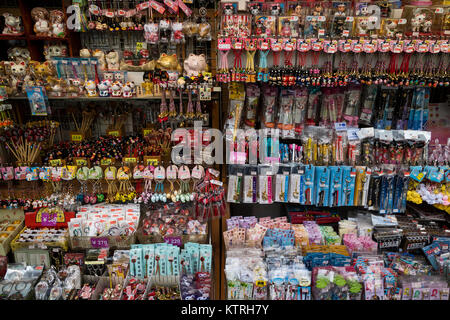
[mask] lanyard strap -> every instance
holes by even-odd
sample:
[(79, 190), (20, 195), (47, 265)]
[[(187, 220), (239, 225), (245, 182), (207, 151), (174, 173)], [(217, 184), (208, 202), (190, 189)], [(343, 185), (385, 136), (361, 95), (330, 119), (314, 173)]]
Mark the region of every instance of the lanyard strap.
[(234, 55), (235, 55), (234, 62), (234, 68), (237, 69), (241, 69), (242, 67), (242, 62), (241, 58), (242, 54), (242, 49), (233, 49)]
[(179, 106), (179, 115), (182, 115), (183, 114), (183, 110), (182, 95), (182, 90), (180, 87), (179, 92), (179, 97), (180, 101)]
[(275, 52), (274, 50), (273, 55), (273, 64), (274, 66), (278, 66), (279, 64), (279, 52)]
[(192, 114), (193, 112), (193, 108), (192, 97), (190, 89), (188, 92), (188, 99), (187, 112), (188, 114)]
[(298, 57), (299, 58), (298, 61), (299, 62), (301, 67), (303, 68), (305, 66), (306, 62), (306, 55), (304, 54), (299, 54)]
[(202, 114), (202, 112), (200, 100), (200, 95), (198, 95), (198, 98), (196, 104), (196, 114), (201, 116)]
[(391, 56), (389, 67), (389, 73), (392, 75), (396, 73), (396, 66), (397, 54), (394, 54), (394, 52)]
[(285, 65), (290, 66), (292, 66), (292, 64), (291, 60), (294, 53), (294, 51), (285, 51), (284, 55), (284, 59)]
[(311, 58), (312, 66), (314, 67), (318, 65), (319, 57), (320, 52), (316, 51), (318, 52), (313, 52), (311, 56)]
[(247, 56), (246, 69), (252, 71), (254, 71), (254, 56), (255, 58), (256, 51), (246, 51)]
[(176, 109), (174, 99), (172, 94), (172, 90), (169, 90), (169, 113), (174, 116), (176, 115)]
[(220, 51), (222, 52), (221, 55), (221, 69), (223, 70), (227, 70), (229, 69), (228, 64), (228, 56), (229, 50), (225, 51)]
[(267, 57), (269, 53), (269, 50), (261, 51), (263, 50), (259, 51), (259, 66), (262, 70), (263, 69), (267, 68)]

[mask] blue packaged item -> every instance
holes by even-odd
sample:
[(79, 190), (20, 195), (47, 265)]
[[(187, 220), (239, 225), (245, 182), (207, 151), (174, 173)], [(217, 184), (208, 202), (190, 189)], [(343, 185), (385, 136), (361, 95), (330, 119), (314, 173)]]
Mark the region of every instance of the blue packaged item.
[(303, 181), (304, 186), (304, 190), (301, 204), (308, 205), (315, 205), (314, 192), (314, 175), (315, 173), (314, 166), (310, 165), (308, 165), (304, 167), (304, 174), (301, 181)]
[(340, 166), (331, 166), (330, 168), (329, 166), (330, 176), (329, 201), (329, 206), (333, 207), (342, 205), (341, 204), (340, 199), (341, 192), (342, 178), (342, 170)]
[(341, 198), (340, 203), (341, 201), (342, 206), (353, 206), (354, 198), (355, 181), (356, 175), (356, 169), (352, 167), (348, 166), (343, 166), (342, 169), (342, 183)]
[(315, 168), (315, 202), (317, 206), (328, 206), (329, 192), (330, 170), (325, 166), (319, 166)]
[(410, 169), (411, 170), (410, 175), (411, 178), (418, 182), (420, 182), (424, 179), (425, 175), (425, 173), (422, 169), (422, 166), (411, 166)]

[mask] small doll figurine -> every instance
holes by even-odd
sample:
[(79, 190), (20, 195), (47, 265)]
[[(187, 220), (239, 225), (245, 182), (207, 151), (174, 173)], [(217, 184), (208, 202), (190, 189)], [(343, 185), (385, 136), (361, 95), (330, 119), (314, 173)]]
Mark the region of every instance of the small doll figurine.
[(334, 14), (333, 27), (333, 32), (335, 36), (342, 36), (343, 31), (346, 17), (346, 5), (343, 3), (339, 3), (337, 6), (337, 10)]
[(29, 50), (27, 48), (21, 47), (12, 47), (7, 50), (8, 59), (12, 61), (28, 61), (31, 59)]
[(291, 35), (291, 31), (290, 22), (288, 19), (285, 19), (283, 20), (282, 21), (281, 35), (283, 36), (288, 37)]
[(248, 8), (251, 14), (254, 16), (261, 14), (262, 8), (260, 3), (249, 3), (248, 6)]
[(281, 13), (281, 6), (278, 4), (272, 4), (270, 7), (270, 14), (273, 16), (279, 16)]
[(272, 34), (272, 23), (269, 18), (268, 20), (267, 18), (264, 20), (263, 20), (266, 33), (265, 32), (266, 36), (271, 36)]
[(62, 44), (55, 44), (53, 45), (45, 45), (44, 48), (44, 55), (46, 59), (46, 60), (50, 60), (52, 56), (53, 57), (63, 57), (67, 55), (67, 46)]
[(78, 78), (76, 79), (72, 79), (72, 85), (78, 89), (78, 96), (83, 96), (84, 94), (84, 81)]
[(40, 7), (36, 7), (32, 9), (31, 14), (32, 18), (35, 22), (34, 27), (34, 32), (39, 36), (51, 36), (50, 28), (50, 24), (48, 20), (49, 16), (49, 12), (44, 8)]
[(256, 27), (255, 31), (256, 35), (260, 36), (265, 34), (266, 33), (265, 29), (264, 22), (262, 19), (259, 19), (255, 21)]
[(97, 85), (100, 97), (108, 97), (110, 93), (109, 90), (110, 84), (112, 83), (108, 82), (110, 81), (104, 80)]
[(346, 11), (345, 13), (346, 7), (347, 6), (343, 3), (340, 3), (339, 5), (338, 3), (337, 10), (334, 14), (335, 17), (346, 17)]
[(411, 17), (411, 26), (412, 32), (419, 32), (421, 23), (418, 19), (417, 17), (413, 17), (412, 19)]
[(128, 98), (132, 97), (133, 95), (133, 90), (135, 86), (133, 82), (126, 82), (122, 87), (123, 97)]
[(116, 81), (112, 83), (111, 88), (111, 95), (114, 97), (121, 97), (123, 94), (122, 88), (123, 86), (121, 82), (120, 81)]
[(302, 14), (302, 7), (299, 3), (298, 5), (296, 5), (294, 12), (292, 15), (301, 16)]
[(93, 57), (98, 59), (98, 63), (100, 70), (105, 70), (106, 66), (106, 64), (105, 55), (103, 51), (98, 49), (95, 49), (92, 54), (92, 58)]
[(432, 21), (430, 20), (425, 20), (425, 23), (424, 21), (422, 31), (425, 33), (430, 33), (431, 31)]
[(119, 55), (117, 51), (113, 50), (110, 50), (105, 56), (105, 58), (108, 70), (116, 71), (119, 70), (120, 63), (119, 62)]
[(368, 34), (368, 19), (364, 18), (359, 18), (357, 22), (357, 30), (358, 36), (364, 36)]
[(231, 3), (224, 3), (222, 8), (223, 14), (224, 15), (231, 15), (235, 14), (235, 6)]
[(314, 7), (313, 16), (322, 16), (323, 14), (323, 8), (321, 4), (320, 3), (316, 3)]
[(311, 17), (311, 19), (308, 26), (305, 30), (305, 35), (310, 36), (317, 36), (318, 34), (319, 25), (317, 17)]
[(85, 86), (84, 84), (88, 97), (96, 97), (97, 95), (97, 93), (95, 81), (91, 80), (87, 80), (89, 81), (86, 81)]
[(87, 58), (91, 57), (91, 53), (90, 49), (86, 48), (84, 48), (80, 50), (80, 57), (85, 58)]
[(51, 32), (53, 37), (65, 37), (64, 16), (63, 12), (59, 10), (52, 10), (50, 13)]
[(304, 29), (304, 18), (302, 10), (302, 6), (299, 4), (298, 3), (295, 7), (295, 8), (291, 15), (299, 17), (298, 18), (298, 23), (299, 33), (302, 34)]
[(369, 15), (368, 4), (364, 2), (360, 3), (359, 2), (356, 12), (356, 16), (367, 16)]
[(385, 36), (388, 37), (394, 37), (396, 34), (397, 24), (398, 26), (397, 21), (393, 20), (388, 20), (390, 21), (385, 21), (384, 28)]
[(3, 13), (3, 15), (5, 19), (4, 24), (4, 28), (2, 32), (2, 34), (18, 34), (23, 33), (23, 29), (21, 25), (21, 18), (17, 16), (15, 16), (9, 13)]

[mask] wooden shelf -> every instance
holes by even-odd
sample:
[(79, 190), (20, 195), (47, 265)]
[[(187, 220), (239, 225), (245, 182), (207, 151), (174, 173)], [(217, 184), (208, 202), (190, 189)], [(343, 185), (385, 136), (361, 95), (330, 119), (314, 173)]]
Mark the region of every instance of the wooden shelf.
[(17, 34), (19, 35), (13, 34), (9, 35), (7, 34), (0, 34), (0, 40), (26, 40), (26, 36), (23, 34)]
[(54, 42), (61, 41), (68, 41), (68, 38), (66, 37), (45, 37), (34, 35), (29, 35), (28, 38), (29, 40), (38, 41), (56, 41)]
[[(51, 100), (62, 100), (62, 101), (66, 100), (74, 102), (79, 101), (117, 101), (138, 100), (160, 100), (162, 96), (157, 96), (135, 97), (128, 98), (120, 97), (53, 97), (49, 96), (48, 99)], [(8, 100), (25, 100), (29, 99), (25, 96), (22, 96), (18, 97), (8, 97)], [(179, 98), (179, 96), (173, 96), (174, 100)], [(166, 97), (166, 101), (170, 98)]]

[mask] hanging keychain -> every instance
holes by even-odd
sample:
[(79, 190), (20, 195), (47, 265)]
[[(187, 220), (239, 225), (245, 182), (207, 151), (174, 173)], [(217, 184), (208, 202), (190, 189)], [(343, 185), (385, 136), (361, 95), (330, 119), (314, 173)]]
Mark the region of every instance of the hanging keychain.
[(89, 174), (89, 169), (86, 167), (82, 167), (77, 170), (76, 177), (80, 184), (80, 190), (77, 199), (80, 202), (85, 204), (89, 203), (90, 198), (87, 194), (87, 182)]
[(184, 165), (179, 168), (178, 173), (178, 180), (180, 187), (180, 199), (182, 203), (188, 202), (194, 200), (194, 196), (191, 192), (189, 183), (191, 176), (189, 168)]
[(169, 112), (167, 111), (166, 96), (165, 88), (162, 88), (162, 94), (161, 101), (160, 112), (158, 116), (158, 119), (161, 124), (163, 124), (168, 120), (168, 116)]
[(227, 83), (231, 80), (229, 67), (228, 64), (228, 55), (231, 50), (231, 39), (229, 38), (219, 38), (218, 41), (218, 47), (220, 54), (220, 68), (217, 74), (217, 80), (218, 82)]
[(268, 82), (268, 78), (269, 74), (268, 71), (267, 58), (270, 51), (270, 47), (269, 42), (267, 39), (258, 39), (257, 45), (258, 43), (259, 59), (257, 81), (262, 82)]
[(152, 184), (154, 167), (152, 166), (148, 166), (143, 170), (144, 186), (144, 190), (141, 194), (140, 198), (138, 198), (138, 203), (142, 203), (149, 204), (152, 196)]
[(188, 101), (187, 108), (186, 112), (185, 117), (190, 120), (194, 118), (195, 114), (194, 113), (194, 109), (192, 99), (192, 93), (190, 89), (188, 87)]
[(196, 108), (195, 119), (200, 121), (203, 120), (203, 115), (200, 100), (200, 93), (197, 89), (197, 95)]
[(135, 192), (130, 180), (131, 178), (131, 172), (130, 168), (126, 166), (121, 166), (117, 171), (117, 179), (119, 182), (119, 186), (117, 194), (116, 192), (115, 200), (124, 203), (130, 201), (132, 201), (135, 197)]
[(168, 116), (171, 121), (176, 117), (177, 113), (176, 114), (176, 109), (174, 100), (172, 90), (169, 90), (169, 109)]
[(256, 52), (256, 39), (248, 39), (248, 37), (245, 41), (245, 47), (247, 60), (246, 63), (246, 82), (248, 82), (252, 83), (256, 82), (256, 77), (254, 65), (254, 59)]
[(170, 189), (169, 191), (166, 195), (167, 200), (171, 200), (173, 202), (177, 202), (179, 197), (177, 199), (178, 193), (178, 191), (174, 190), (174, 183), (177, 179), (178, 171), (178, 167), (174, 165), (173, 165), (166, 167), (166, 178), (170, 185)]
[(154, 179), (156, 183), (154, 193), (151, 197), (151, 201), (154, 202), (163, 201), (161, 202), (166, 202), (167, 200), (166, 194), (164, 192), (164, 185), (163, 183), (165, 179), (165, 171), (164, 167), (160, 166), (159, 166), (155, 168), (154, 173)]
[(110, 166), (105, 169), (104, 174), (106, 182), (107, 180), (108, 188), (107, 195), (107, 201), (112, 204), (115, 200), (115, 195), (117, 194), (118, 190), (116, 184), (116, 177), (117, 171), (116, 167)]

